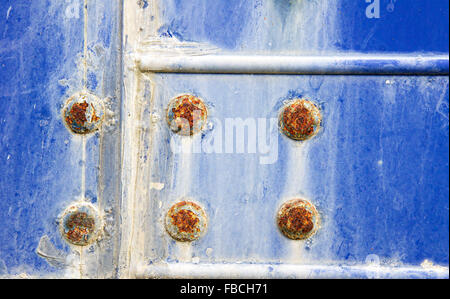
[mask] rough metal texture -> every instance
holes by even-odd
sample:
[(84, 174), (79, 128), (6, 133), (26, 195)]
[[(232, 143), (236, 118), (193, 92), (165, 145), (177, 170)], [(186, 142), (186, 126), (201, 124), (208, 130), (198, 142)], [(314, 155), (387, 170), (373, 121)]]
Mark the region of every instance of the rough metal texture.
[[(366, 1), (213, 0), (117, 1), (59, 1), (2, 0), (0, 4), (0, 191), (0, 275), (27, 277), (134, 277), (140, 265), (161, 265), (152, 277), (176, 276), (267, 277), (448, 277), (449, 248), (448, 189), (448, 76), (324, 76), (295, 75), (277, 76), (275, 66), (272, 75), (146, 74), (140, 72), (135, 59), (141, 53), (154, 61), (185, 61), (214, 49), (227, 56), (266, 55), (272, 56), (303, 55), (334, 57), (343, 53), (404, 54), (422, 65), (421, 53), (448, 54), (448, 1), (395, 1), (395, 8), (385, 9), (387, 1), (380, 1), (381, 18), (366, 18)], [(277, 125), (269, 129), (278, 143), (276, 161), (272, 164), (260, 165), (253, 153), (207, 154), (180, 154), (172, 152), (168, 141), (210, 141), (226, 118), (276, 118), (286, 100), (304, 97), (318, 102), (324, 121), (320, 137), (302, 143), (280, 137)], [(61, 237), (56, 217), (82, 193), (105, 217), (105, 236), (87, 247), (71, 246)], [(174, 242), (166, 232), (164, 222), (169, 198), (179, 198), (190, 195), (207, 208), (210, 223), (207, 234), (195, 242)], [(321, 228), (310, 242), (293, 241), (283, 236), (275, 224), (274, 215), (280, 203), (278, 198), (312, 198), (322, 217)], [(67, 98), (84, 88), (104, 100), (108, 122), (97, 134), (79, 136), (68, 131), (61, 118), (61, 109)], [(214, 125), (188, 139), (172, 133), (166, 123), (167, 102), (175, 95), (185, 93), (199, 95), (208, 102), (209, 118), (218, 118)], [(357, 62), (351, 67), (374, 70), (378, 65), (361, 65)], [(149, 39), (160, 45), (149, 50), (143, 42)], [(389, 73), (404, 73), (390, 64)], [(81, 183), (83, 167), (85, 171), (85, 190)], [(222, 65), (234, 60), (221, 56)], [(372, 267), (372, 260), (379, 261), (380, 267)], [(194, 66), (205, 61), (193, 59)]]
[(280, 130), (287, 136), (292, 139), (302, 141), (309, 139), (316, 135), (319, 131), (321, 124), (321, 115), (319, 110), (313, 102), (303, 99), (296, 99), (287, 104), (280, 113), (279, 122)]
[(100, 100), (94, 95), (87, 93), (79, 93), (68, 99), (63, 111), (63, 118), (69, 130), (76, 134), (88, 134), (97, 131), (100, 127), (104, 117), (104, 107)]
[(277, 219), (277, 223), (282, 233), (287, 237), (294, 240), (303, 240), (312, 236), (317, 230), (319, 226), (319, 215), (313, 204), (308, 201), (301, 199), (293, 199), (283, 204), (278, 211)]
[(67, 208), (60, 220), (60, 231), (64, 239), (72, 245), (81, 246), (85, 246), (90, 244), (97, 240), (97, 238), (102, 227), (102, 221), (96, 209), (91, 204), (85, 203), (78, 203)]

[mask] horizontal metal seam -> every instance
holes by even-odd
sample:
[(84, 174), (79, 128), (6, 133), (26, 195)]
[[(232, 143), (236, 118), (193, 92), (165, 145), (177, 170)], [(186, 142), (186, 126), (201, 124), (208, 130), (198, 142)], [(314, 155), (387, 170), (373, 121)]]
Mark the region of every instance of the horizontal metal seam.
[(360, 54), (342, 54), (315, 56), (301, 56), (221, 55), (201, 55), (197, 56), (181, 55), (155, 55), (145, 53), (137, 56), (136, 61), (140, 70), (144, 72), (171, 73), (250, 74), (306, 74), (329, 75), (449, 75), (449, 56), (433, 54), (422, 55)]

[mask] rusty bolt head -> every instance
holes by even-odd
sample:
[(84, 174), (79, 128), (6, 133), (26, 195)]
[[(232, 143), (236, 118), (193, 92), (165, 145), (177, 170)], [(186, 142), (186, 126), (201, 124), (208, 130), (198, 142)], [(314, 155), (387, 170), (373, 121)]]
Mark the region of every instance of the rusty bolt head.
[(207, 218), (203, 209), (195, 203), (188, 201), (182, 201), (173, 205), (169, 210), (166, 216), (165, 221), (166, 229), (170, 236), (176, 240), (184, 242), (197, 240), (199, 238), (204, 234), (207, 228)]
[(84, 135), (91, 133), (99, 129), (104, 117), (104, 108), (102, 102), (94, 95), (87, 93), (78, 93), (68, 99), (63, 109), (63, 118), (67, 127), (72, 133)]
[(295, 99), (283, 107), (279, 116), (279, 122), (280, 130), (289, 138), (299, 141), (303, 141), (311, 138), (317, 134), (321, 125), (321, 114), (317, 106), (310, 101), (303, 99)]
[(170, 129), (176, 133), (185, 136), (189, 136), (201, 131), (206, 124), (207, 116), (207, 109), (202, 100), (197, 97), (186, 94), (177, 97), (171, 100), (168, 106), (167, 113), (167, 121)]
[(319, 216), (317, 211), (313, 204), (308, 201), (301, 199), (293, 199), (283, 204), (278, 212), (277, 221), (279, 228), (284, 235), (289, 238), (295, 240), (301, 240), (309, 238), (317, 231), (319, 223)]
[(98, 213), (95, 207), (88, 203), (77, 203), (67, 208), (64, 212), (59, 225), (60, 231), (64, 239), (72, 245), (81, 246), (85, 246), (90, 244), (95, 241), (98, 237), (102, 223)]

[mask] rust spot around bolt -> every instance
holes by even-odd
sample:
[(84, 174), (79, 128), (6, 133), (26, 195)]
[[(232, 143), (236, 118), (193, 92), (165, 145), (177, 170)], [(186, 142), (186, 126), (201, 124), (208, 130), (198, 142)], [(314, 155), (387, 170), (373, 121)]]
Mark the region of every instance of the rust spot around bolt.
[(83, 135), (91, 133), (99, 129), (104, 115), (104, 107), (100, 100), (94, 95), (87, 93), (78, 93), (68, 99), (63, 109), (63, 119), (68, 129), (73, 133)]
[(192, 95), (185, 94), (174, 98), (170, 102), (167, 109), (167, 121), (170, 129), (175, 133), (185, 136), (193, 135), (201, 131), (206, 123), (207, 117), (207, 108), (201, 99)]
[(165, 223), (166, 229), (170, 236), (176, 240), (184, 242), (196, 240), (203, 235), (207, 227), (207, 220), (205, 212), (200, 206), (193, 202), (187, 201), (182, 201), (173, 205), (169, 210), (166, 216)]
[(301, 141), (308, 140), (317, 134), (321, 125), (321, 114), (318, 107), (311, 101), (304, 99), (294, 99), (282, 108), (279, 117), (279, 122), (280, 130), (288, 137), (294, 140)]
[(318, 230), (319, 216), (317, 210), (311, 202), (301, 199), (293, 199), (283, 204), (278, 212), (277, 221), (279, 228), (284, 235), (289, 238), (295, 240), (303, 240), (312, 236)]
[(80, 203), (73, 205), (66, 209), (60, 221), (60, 231), (64, 239), (70, 244), (78, 246), (85, 246), (90, 244), (96, 240), (98, 236), (99, 229), (101, 226), (101, 221), (95, 208), (91, 204), (85, 203)]

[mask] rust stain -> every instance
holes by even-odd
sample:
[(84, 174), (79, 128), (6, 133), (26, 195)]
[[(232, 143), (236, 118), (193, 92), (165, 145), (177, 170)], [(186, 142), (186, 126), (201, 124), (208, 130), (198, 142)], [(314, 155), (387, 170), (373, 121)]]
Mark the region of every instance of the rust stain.
[(168, 106), (167, 117), (168, 124), (171, 130), (176, 133), (187, 136), (192, 135), (202, 130), (206, 122), (207, 116), (207, 108), (201, 99), (192, 95), (185, 94), (172, 99)]
[(182, 201), (173, 205), (169, 210), (166, 216), (166, 229), (170, 236), (178, 241), (193, 241), (199, 238), (206, 230), (207, 223), (206, 215), (202, 208), (194, 202), (186, 201)]
[(312, 236), (317, 231), (319, 217), (316, 209), (310, 202), (302, 199), (294, 199), (282, 205), (278, 213), (278, 218), (277, 220), (279, 228), (284, 235), (291, 239), (298, 240), (306, 239)]
[(71, 127), (74, 125), (80, 127), (84, 126), (85, 122), (87, 121), (86, 112), (88, 105), (89, 104), (85, 101), (81, 103), (74, 103), (71, 108), (69, 112), (66, 115), (66, 123)]
[(302, 141), (309, 139), (316, 135), (321, 125), (321, 115), (319, 110), (315, 104), (310, 101), (303, 99), (295, 99), (284, 107), (280, 113), (279, 124), (281, 131), (288, 137), (295, 140)]
[(76, 211), (68, 215), (68, 216), (64, 222), (65, 234), (64, 236), (67, 241), (74, 245), (83, 246), (88, 244), (95, 230), (95, 221), (94, 217), (90, 216), (85, 212), (80, 212)]
[(65, 122), (67, 126), (70, 131), (76, 134), (88, 134), (93, 132), (97, 130), (100, 125), (102, 120), (103, 110), (102, 106), (99, 100), (94, 96), (90, 94), (77, 94), (68, 99), (66, 105), (63, 110), (63, 117)]

